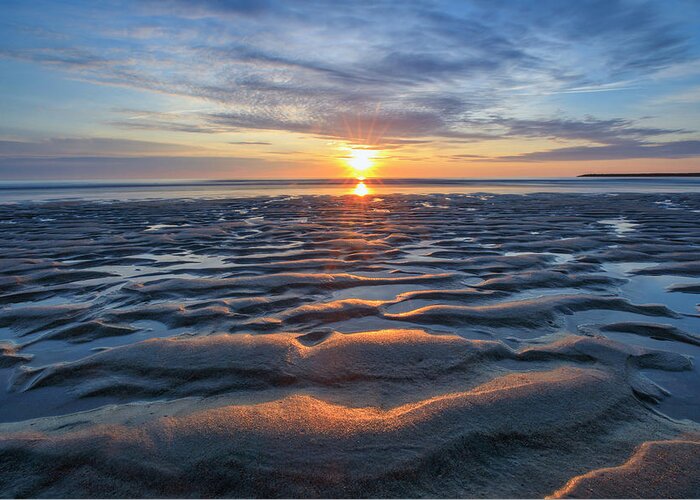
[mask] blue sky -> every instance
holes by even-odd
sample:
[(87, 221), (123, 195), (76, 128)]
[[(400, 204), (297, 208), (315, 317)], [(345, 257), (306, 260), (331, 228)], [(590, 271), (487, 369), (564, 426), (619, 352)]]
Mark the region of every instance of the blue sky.
[(129, 1), (2, 2), (0, 41), (0, 179), (337, 177), (344, 175), (344, 160), (356, 149), (372, 149), (380, 175), (395, 177), (563, 176), (595, 171), (700, 171), (700, 2), (592, 1), (351, 2), (197, 1)]

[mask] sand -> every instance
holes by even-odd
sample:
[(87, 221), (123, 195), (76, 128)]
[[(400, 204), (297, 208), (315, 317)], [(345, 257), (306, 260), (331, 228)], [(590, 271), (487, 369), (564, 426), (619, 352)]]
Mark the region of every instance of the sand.
[(463, 195), (319, 196), (115, 202), (55, 202), (0, 205), (0, 497), (699, 497), (696, 471), (700, 462), (700, 380), (696, 360), (700, 350), (700, 319), (697, 302), (700, 256), (700, 194), (534, 195)]

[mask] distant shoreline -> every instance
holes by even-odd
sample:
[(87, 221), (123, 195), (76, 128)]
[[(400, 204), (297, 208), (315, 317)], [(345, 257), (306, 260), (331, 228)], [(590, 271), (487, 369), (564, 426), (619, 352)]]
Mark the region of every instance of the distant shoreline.
[(696, 173), (618, 173), (608, 174), (604, 173), (594, 174), (583, 174), (576, 177), (586, 177), (700, 177), (700, 172)]

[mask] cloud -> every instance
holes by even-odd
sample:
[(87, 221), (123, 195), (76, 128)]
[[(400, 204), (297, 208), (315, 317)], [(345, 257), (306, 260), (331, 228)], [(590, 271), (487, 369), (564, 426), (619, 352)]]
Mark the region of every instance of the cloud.
[(567, 147), (493, 158), (493, 161), (526, 161), (530, 162), (561, 161), (606, 160), (632, 158), (679, 158), (700, 156), (700, 141), (692, 140), (659, 142), (657, 137), (666, 135), (687, 134), (691, 132), (683, 129), (668, 129), (652, 127), (642, 127), (629, 120), (619, 119), (598, 120), (588, 116), (585, 120), (561, 119), (529, 120), (496, 118), (489, 123), (505, 128), (504, 136), (509, 137), (542, 138), (564, 140), (580, 140), (596, 144)]
[(147, 0), (143, 3), (148, 4), (158, 13), (169, 12), (178, 15), (189, 17), (194, 17), (209, 16), (214, 14), (221, 15), (239, 15), (254, 16), (266, 13), (273, 4), (266, 0), (204, 0), (194, 3), (183, 0)]
[(152, 154), (182, 154), (199, 148), (174, 144), (122, 139), (106, 138), (53, 138), (40, 141), (20, 141), (0, 140), (0, 157), (36, 157), (49, 156), (53, 157), (68, 156), (75, 156), (106, 155), (115, 154), (121, 156)]
[(650, 103), (653, 105), (697, 105), (700, 101), (700, 85), (695, 85), (680, 92), (676, 91), (659, 97), (655, 99)]
[(47, 158), (25, 157), (0, 157), (0, 178), (7, 180), (58, 179), (79, 179), (83, 180), (128, 178), (133, 179), (186, 178), (216, 179), (282, 177), (294, 163), (268, 162), (260, 159), (235, 157), (220, 158), (216, 157), (158, 156), (124, 157), (81, 156), (79, 157), (55, 157)]
[(700, 140), (687, 140), (653, 144), (647, 144), (633, 141), (629, 142), (602, 146), (583, 146), (560, 148), (547, 151), (542, 151), (509, 156), (503, 156), (491, 159), (491, 161), (502, 162), (538, 162), (561, 161), (584, 161), (656, 158), (672, 159), (694, 157), (700, 156)]
[(112, 111), (122, 116), (118, 119), (104, 122), (113, 127), (130, 130), (155, 130), (173, 132), (180, 132), (202, 134), (213, 134), (227, 132), (231, 131), (227, 128), (224, 128), (205, 123), (199, 116), (202, 110), (166, 111), (168, 112), (117, 108)]
[(682, 129), (667, 129), (636, 126), (632, 121), (618, 118), (602, 120), (590, 117), (580, 120), (560, 118), (550, 119), (515, 119), (503, 117), (481, 122), (483, 125), (500, 127), (504, 129), (500, 135), (507, 137), (548, 138), (554, 139), (581, 140), (606, 144), (627, 141), (631, 138), (647, 138), (662, 135), (684, 133), (689, 132)]
[(74, 70), (83, 70), (94, 69), (104, 67), (109, 65), (110, 61), (85, 49), (73, 47), (50, 47), (47, 48), (5, 49), (0, 49), (0, 57), (17, 59), (61, 67), (65, 69)]
[(394, 138), (415, 137), (425, 137), (448, 132), (449, 125), (439, 113), (427, 111), (410, 111), (388, 110), (371, 113), (333, 112), (303, 121), (291, 116), (279, 116), (275, 113), (265, 114), (261, 112), (244, 114), (227, 113), (206, 115), (206, 119), (210, 124), (235, 130), (284, 130), (340, 139), (348, 139), (360, 144), (381, 144), (385, 142), (392, 143)]
[(273, 144), (269, 142), (259, 141), (229, 141), (229, 144), (238, 145), (271, 145)]
[[(432, 127), (397, 126), (408, 137), (460, 133), (457, 118), (491, 109), (507, 108), (510, 88), (564, 91), (614, 83), (620, 73), (644, 74), (687, 59), (687, 39), (676, 25), (666, 21), (654, 5), (636, 2), (505, 2), (496, 9), (477, 0), (464, 9), (441, 3), (394, 4), (316, 2), (305, 4), (219, 0), (193, 3), (177, 1), (151, 2), (144, 8), (150, 19), (167, 20), (172, 32), (181, 26), (190, 39), (174, 42), (170, 37), (142, 40), (119, 33), (137, 30), (138, 17), (130, 17), (122, 11), (112, 13), (118, 21), (111, 20), (108, 6), (101, 14), (107, 26), (96, 44), (74, 42), (73, 46), (3, 48), (0, 55), (63, 68), (88, 80), (198, 98), (216, 103), (221, 109), (213, 118), (229, 115), (228, 121), (258, 128), (303, 132), (326, 128), (333, 114), (366, 113), (378, 106), (390, 110), (384, 121), (402, 120), (401, 116), (426, 116)], [(208, 130), (200, 126), (171, 125), (156, 121), (133, 123), (116, 120), (114, 125), (130, 128), (155, 128), (202, 133)], [(449, 107), (436, 102), (443, 96), (449, 96)], [(115, 23), (130, 29), (108, 28)]]
[(481, 159), (488, 158), (482, 155), (472, 154), (454, 154), (456, 155), (451, 155), (445, 156), (446, 158), (455, 159)]
[(208, 134), (224, 132), (230, 131), (225, 128), (220, 128), (204, 125), (192, 123), (179, 123), (162, 120), (157, 120), (139, 119), (137, 120), (124, 120), (108, 121), (104, 123), (117, 128), (136, 130), (154, 130), (174, 132), (180, 132), (202, 134)]

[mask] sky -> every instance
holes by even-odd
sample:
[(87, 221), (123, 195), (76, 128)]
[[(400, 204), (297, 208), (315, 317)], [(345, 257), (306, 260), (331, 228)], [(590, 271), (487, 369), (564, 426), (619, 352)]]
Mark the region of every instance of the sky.
[(700, 172), (700, 2), (693, 0), (647, 2), (643, 1), (375, 1), (367, 2), (242, 0), (74, 1), (0, 1), (0, 180), (314, 178), (335, 178), (356, 174), (357, 166), (376, 177), (560, 177), (599, 172)]

